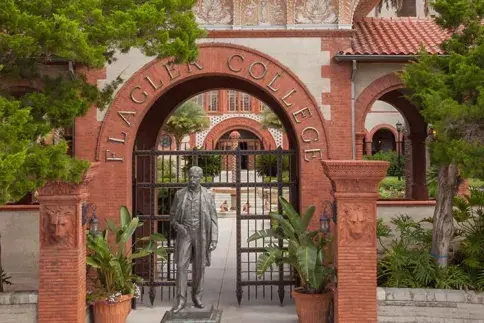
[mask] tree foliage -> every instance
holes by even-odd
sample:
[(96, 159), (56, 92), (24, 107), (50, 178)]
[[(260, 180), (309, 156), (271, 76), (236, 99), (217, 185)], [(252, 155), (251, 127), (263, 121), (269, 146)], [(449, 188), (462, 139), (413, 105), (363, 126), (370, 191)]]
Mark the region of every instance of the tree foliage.
[(432, 251), (442, 265), (447, 264), (448, 250), (453, 231), (452, 210), (453, 198), (456, 194), (460, 176), (471, 177), (482, 177), (484, 173), (484, 104), (484, 27), (482, 23), (484, 16), (484, 0), (436, 0), (433, 5), (440, 16), (435, 19), (438, 24), (449, 32), (449, 39), (440, 45), (447, 55), (430, 55), (422, 51), (419, 61), (406, 67), (403, 76), (403, 80), (413, 93), (410, 98), (413, 103), (420, 108), (424, 118), (436, 131), (435, 137), (430, 144), (432, 163), (439, 167), (436, 210), (434, 214), (433, 247)]
[(199, 105), (191, 100), (184, 102), (179, 108), (178, 107), (166, 122), (163, 127), (163, 130), (168, 133), (172, 134), (176, 141), (177, 149), (180, 149), (181, 143), (184, 137), (190, 134), (202, 131), (206, 129), (210, 126), (210, 121), (204, 109)]
[(261, 124), (263, 129), (276, 129), (284, 131), (284, 127), (281, 121), (277, 115), (270, 109), (266, 107), (261, 111), (261, 118), (262, 116)]
[[(67, 144), (62, 139), (58, 145), (50, 145), (47, 139), (54, 129), (71, 126), (75, 118), (84, 115), (93, 104), (102, 109), (108, 104), (116, 87), (123, 81), (119, 78), (100, 91), (95, 84), (89, 84), (82, 71), (91, 68), (100, 68), (116, 60), (118, 52), (126, 52), (135, 47), (140, 49), (145, 55), (162, 57), (173, 56), (176, 62), (194, 60), (197, 54), (196, 39), (203, 34), (197, 26), (191, 9), (196, 1), (151, 0), (1, 0), (0, 5), (0, 127), (0, 204), (14, 201), (28, 192), (44, 184), (46, 180), (59, 179), (78, 182), (89, 164), (66, 156)], [(20, 88), (11, 84), (22, 84)]]
[[(417, 0), (381, 0), (378, 5), (377, 8), (380, 13), (385, 5), (386, 9), (392, 8), (396, 9), (397, 16), (401, 17), (402, 12), (404, 14), (411, 10), (410, 6), (416, 7), (415, 6), (415, 1)], [(425, 15), (428, 15), (430, 7), (430, 0), (424, 0), (424, 11)]]

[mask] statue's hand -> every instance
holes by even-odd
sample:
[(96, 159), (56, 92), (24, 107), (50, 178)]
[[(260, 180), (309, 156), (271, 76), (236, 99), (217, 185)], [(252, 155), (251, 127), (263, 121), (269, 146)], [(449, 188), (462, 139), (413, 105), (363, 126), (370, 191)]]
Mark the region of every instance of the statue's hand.
[(215, 250), (217, 246), (217, 242), (215, 241), (211, 241), (210, 243), (209, 250), (211, 251)]
[(188, 235), (187, 229), (182, 225), (178, 224), (176, 228), (177, 234), (180, 234), (186, 236)]

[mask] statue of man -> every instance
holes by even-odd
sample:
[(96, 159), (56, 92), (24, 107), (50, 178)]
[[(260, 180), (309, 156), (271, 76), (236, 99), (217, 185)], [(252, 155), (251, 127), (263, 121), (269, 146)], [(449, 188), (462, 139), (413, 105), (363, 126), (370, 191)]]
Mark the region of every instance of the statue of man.
[(186, 306), (187, 292), (187, 284), (188, 268), (191, 261), (192, 264), (192, 300), (195, 307), (203, 308), (202, 297), (205, 266), (210, 266), (210, 253), (216, 248), (218, 239), (218, 223), (214, 199), (211, 193), (205, 188), (200, 185), (203, 172), (199, 166), (194, 166), (189, 169), (189, 180), (188, 187), (181, 189), (177, 191), (170, 211), (170, 220), (172, 225), (177, 232), (174, 257), (177, 265), (176, 285), (177, 295), (177, 304), (173, 309), (174, 314), (179, 312)]

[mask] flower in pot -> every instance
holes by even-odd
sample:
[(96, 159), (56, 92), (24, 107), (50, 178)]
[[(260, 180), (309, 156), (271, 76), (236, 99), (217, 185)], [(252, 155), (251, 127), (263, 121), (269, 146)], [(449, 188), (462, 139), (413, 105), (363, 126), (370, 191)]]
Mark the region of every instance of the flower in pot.
[[(136, 239), (133, 244), (137, 249), (133, 253), (132, 248), (127, 248), (127, 243), (132, 237), (137, 228), (143, 225), (137, 217), (132, 218), (127, 208), (123, 205), (120, 209), (120, 224), (118, 225), (107, 218), (107, 229), (98, 234), (93, 234), (88, 231), (86, 239), (87, 247), (87, 266), (95, 269), (95, 275), (94, 291), (88, 293), (87, 298), (88, 302), (93, 305), (94, 322), (99, 323), (124, 323), (131, 309), (131, 299), (139, 295), (139, 285), (143, 280), (132, 273), (133, 260), (147, 256), (154, 253), (165, 260), (167, 251), (159, 243), (165, 240), (163, 235), (156, 233), (149, 236)], [(113, 235), (111, 239), (109, 233)]]
[[(294, 290), (293, 295), (296, 305), (296, 310), (301, 323), (323, 323), (327, 321), (332, 293), (330, 289), (335, 282), (336, 275), (333, 264), (330, 242), (331, 236), (322, 234), (318, 231), (308, 231), (307, 229), (315, 210), (314, 206), (310, 206), (301, 217), (283, 197), (278, 197), (283, 210), (283, 215), (275, 213), (269, 213), (273, 221), (271, 229), (260, 230), (249, 237), (248, 242), (263, 239), (271, 241), (266, 247), (266, 251), (257, 258), (257, 272), (260, 277), (274, 265), (290, 264), (298, 274), (300, 286)], [(277, 242), (280, 238), (283, 242), (282, 246)]]

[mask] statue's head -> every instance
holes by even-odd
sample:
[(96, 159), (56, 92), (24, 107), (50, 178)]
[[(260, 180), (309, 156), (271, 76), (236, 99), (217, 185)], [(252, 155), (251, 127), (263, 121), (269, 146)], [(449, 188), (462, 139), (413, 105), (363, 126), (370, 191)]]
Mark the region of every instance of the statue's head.
[(203, 176), (203, 169), (197, 166), (192, 166), (189, 170), (189, 182), (188, 184), (189, 188), (195, 189), (196, 188), (200, 186), (200, 183)]

